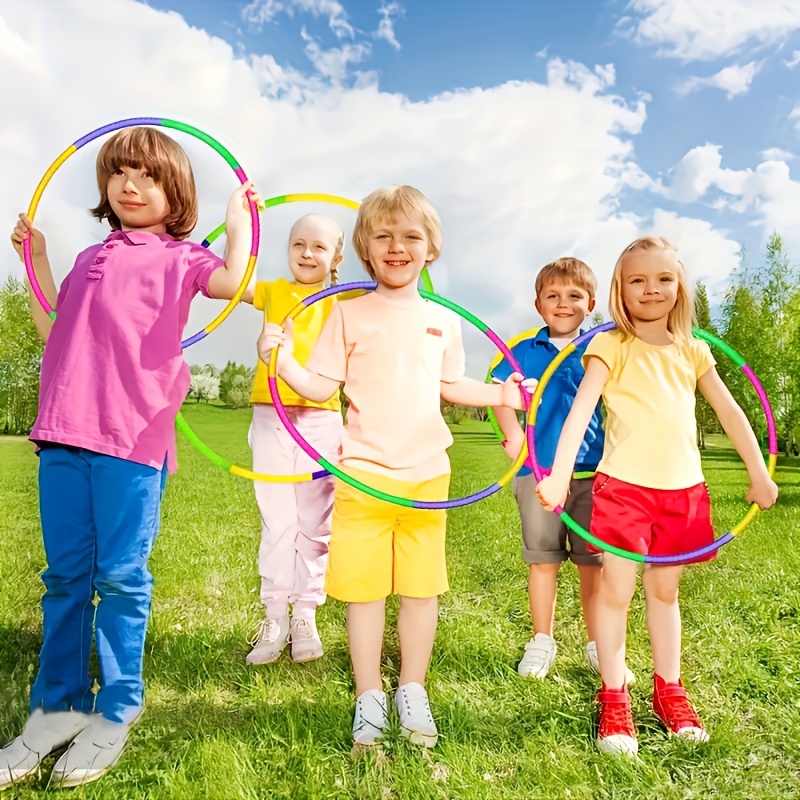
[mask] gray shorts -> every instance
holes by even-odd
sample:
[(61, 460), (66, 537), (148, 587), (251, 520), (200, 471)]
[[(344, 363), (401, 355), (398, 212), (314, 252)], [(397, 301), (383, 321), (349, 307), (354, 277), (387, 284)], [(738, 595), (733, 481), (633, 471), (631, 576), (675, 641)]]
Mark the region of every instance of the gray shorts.
[[(543, 508), (536, 494), (536, 480), (533, 474), (514, 478), (513, 490), (520, 512), (523, 542), (522, 557), (527, 564), (548, 563), (559, 563), (568, 559), (577, 565), (601, 565), (603, 554), (588, 552), (586, 540), (570, 530), (556, 514)], [(589, 531), (592, 506), (592, 491), (594, 477), (570, 480), (570, 492), (564, 509), (580, 525)]]

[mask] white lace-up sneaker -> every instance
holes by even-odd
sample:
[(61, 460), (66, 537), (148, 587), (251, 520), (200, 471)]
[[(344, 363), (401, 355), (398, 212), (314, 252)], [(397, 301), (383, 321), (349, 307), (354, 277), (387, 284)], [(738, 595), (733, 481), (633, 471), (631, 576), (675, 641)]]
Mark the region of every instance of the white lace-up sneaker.
[(523, 656), (518, 666), (519, 676), (542, 679), (546, 677), (554, 662), (558, 646), (552, 637), (540, 632), (535, 634), (533, 638), (526, 644)]
[(82, 785), (99, 779), (117, 762), (123, 751), (129, 734), (130, 725), (111, 721), (97, 714), (93, 714), (91, 724), (77, 735), (68, 749), (55, 764), (50, 780), (50, 784), (59, 787), (72, 787)]
[(320, 658), (324, 651), (314, 618), (299, 617), (301, 618), (292, 618), (289, 631), (289, 637), (291, 644), (291, 657), (296, 662), (304, 662)]
[(52, 752), (66, 745), (91, 723), (91, 715), (74, 711), (45, 713), (40, 709), (36, 709), (28, 719), (21, 735), (0, 751), (0, 789), (6, 788), (18, 781), (36, 773), (42, 760)]
[(401, 734), (410, 740), (413, 744), (422, 745), (428, 748), (434, 747), (438, 739), (438, 731), (432, 715), (426, 690), (423, 686), (415, 682), (411, 682), (398, 688), (395, 698), (396, 705), (400, 720)]
[(376, 744), (383, 738), (387, 724), (387, 700), (385, 692), (378, 690), (372, 689), (364, 692), (357, 697), (352, 732), (354, 743), (365, 746), (371, 746)]
[[(589, 641), (586, 646), (586, 658), (588, 663), (593, 670), (599, 674), (600, 674), (599, 660), (598, 660), (596, 644), (594, 641)], [(625, 670), (625, 684), (630, 685), (634, 683), (636, 679), (635, 675), (626, 665)]]
[(287, 644), (289, 632), (289, 617), (286, 615), (279, 618), (266, 618), (261, 622), (255, 635), (248, 642), (254, 647), (245, 659), (248, 664), (256, 665), (270, 663), (276, 661)]

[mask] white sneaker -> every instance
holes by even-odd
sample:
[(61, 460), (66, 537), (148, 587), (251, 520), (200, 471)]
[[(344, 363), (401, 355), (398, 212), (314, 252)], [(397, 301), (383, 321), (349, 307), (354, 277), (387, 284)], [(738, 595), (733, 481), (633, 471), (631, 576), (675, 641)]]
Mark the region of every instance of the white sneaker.
[(398, 688), (395, 698), (396, 705), (400, 720), (401, 734), (410, 740), (413, 744), (422, 745), (429, 748), (435, 747), (438, 739), (438, 731), (432, 715), (426, 690), (423, 686), (415, 682), (411, 682)]
[(557, 650), (557, 645), (553, 637), (543, 633), (536, 633), (532, 639), (526, 644), (523, 656), (518, 666), (519, 676), (542, 679), (546, 677), (554, 662)]
[[(592, 669), (600, 675), (599, 659), (598, 661), (596, 642), (591, 641), (586, 644), (586, 658), (588, 663)], [(636, 679), (635, 675), (626, 665), (625, 670), (625, 684), (630, 685), (634, 683)]]
[(78, 734), (66, 752), (58, 759), (51, 774), (50, 783), (58, 787), (74, 787), (97, 780), (116, 764), (125, 747), (131, 725), (112, 721), (93, 713), (91, 724)]
[(357, 697), (352, 731), (353, 741), (357, 744), (367, 746), (374, 745), (383, 738), (387, 724), (387, 700), (385, 692), (372, 689), (364, 692)]
[(21, 735), (0, 751), (0, 789), (6, 788), (37, 771), (39, 765), (44, 758), (52, 752), (66, 745), (91, 723), (91, 715), (73, 711), (44, 713), (41, 709), (36, 709), (28, 719)]
[(289, 632), (289, 619), (288, 614), (279, 618), (265, 618), (260, 624), (255, 636), (248, 642), (254, 647), (245, 659), (248, 664), (256, 665), (270, 663), (276, 661), (287, 644)]
[(291, 642), (291, 657), (296, 662), (304, 662), (320, 658), (323, 654), (323, 648), (315, 620), (302, 617), (291, 619), (289, 631), (289, 638)]

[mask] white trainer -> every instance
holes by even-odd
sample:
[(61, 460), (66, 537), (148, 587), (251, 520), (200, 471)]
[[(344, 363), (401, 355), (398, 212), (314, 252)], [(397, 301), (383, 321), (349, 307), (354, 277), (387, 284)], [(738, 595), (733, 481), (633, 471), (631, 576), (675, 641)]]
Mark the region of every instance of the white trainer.
[(432, 715), (426, 690), (420, 683), (411, 682), (397, 688), (395, 700), (401, 727), (401, 734), (415, 744), (431, 748), (436, 745), (438, 738), (438, 731)]
[[(586, 646), (586, 658), (588, 663), (594, 671), (600, 674), (599, 660), (598, 659), (596, 644), (594, 641), (589, 641)], [(625, 670), (625, 684), (630, 685), (634, 683), (636, 679), (635, 675), (626, 665)]]
[(320, 658), (324, 654), (322, 644), (314, 618), (292, 618), (289, 631), (289, 639), (291, 643), (291, 656), (294, 662), (304, 662)]
[(371, 746), (376, 744), (383, 738), (387, 724), (387, 700), (385, 692), (378, 690), (372, 689), (364, 692), (357, 697), (352, 732), (354, 743), (366, 746)]
[(50, 780), (50, 784), (59, 787), (73, 787), (92, 782), (98, 779), (116, 764), (124, 749), (131, 725), (108, 720), (98, 714), (93, 714), (91, 724), (77, 735), (68, 749), (55, 764)]
[(68, 744), (84, 729), (91, 723), (91, 715), (73, 711), (44, 713), (41, 709), (36, 709), (28, 719), (21, 735), (0, 751), (0, 789), (6, 788), (23, 779), (36, 773), (42, 760), (52, 752)]
[(526, 644), (523, 656), (518, 666), (518, 674), (523, 677), (542, 679), (546, 677), (554, 662), (557, 650), (557, 645), (553, 637), (540, 632), (535, 634), (533, 638)]
[(288, 614), (279, 618), (266, 618), (262, 620), (256, 633), (249, 641), (253, 648), (246, 658), (247, 664), (256, 665), (270, 663), (276, 661), (288, 643), (289, 629), (289, 619)]

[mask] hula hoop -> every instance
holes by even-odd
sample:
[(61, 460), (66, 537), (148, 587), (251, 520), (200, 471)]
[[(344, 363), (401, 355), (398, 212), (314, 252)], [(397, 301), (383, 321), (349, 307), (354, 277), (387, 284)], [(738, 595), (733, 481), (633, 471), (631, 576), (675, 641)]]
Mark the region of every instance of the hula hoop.
[[(527, 454), (524, 447), (510, 468), (500, 480), (482, 490), (463, 497), (436, 501), (414, 501), (377, 490), (349, 475), (320, 455), (302, 436), (289, 418), (280, 399), (277, 383), (277, 358), (279, 347), (272, 350), (269, 366), (269, 388), (276, 411), (283, 424), (300, 448), (335, 477), (373, 497), (402, 506), (420, 509), (445, 509), (464, 506), (485, 498), (497, 492), (512, 479), (524, 461)], [(451, 301), (423, 289), (419, 291), (422, 297), (445, 307), (473, 324), (493, 342), (510, 362), (515, 371), (519, 371), (519, 364), (498, 335), (476, 317)], [(376, 281), (365, 281), (329, 287), (307, 298), (287, 315), (287, 319), (292, 319), (305, 308), (329, 296), (345, 291), (360, 289), (371, 291), (377, 287)], [(521, 388), (524, 405), (527, 411), (530, 401), (526, 392)]]
[[(560, 505), (553, 510), (571, 530), (599, 549), (630, 560), (645, 564), (672, 565), (682, 564), (714, 552), (740, 534), (759, 512), (758, 504), (753, 503), (742, 519), (730, 530), (706, 546), (681, 554), (659, 556), (635, 553), (606, 543), (591, 534), (571, 518)], [(722, 340), (702, 329), (693, 329), (693, 336), (721, 350), (742, 371), (756, 391), (766, 418), (768, 433), (768, 474), (773, 476), (777, 460), (777, 438), (774, 414), (765, 390), (752, 369), (738, 352)], [(564, 359), (580, 345), (598, 333), (614, 329), (615, 323), (607, 322), (581, 335), (568, 345), (553, 360), (543, 374), (532, 397), (528, 416), (527, 439), (534, 472), (537, 482), (541, 481), (544, 475), (535, 455), (535, 423), (538, 406), (543, 392), (550, 378)]]
[[(78, 139), (59, 155), (47, 170), (37, 186), (27, 212), (29, 219), (33, 221), (41, 197), (51, 178), (67, 159), (88, 143), (108, 133), (132, 126), (159, 126), (178, 130), (191, 135), (211, 146), (230, 165), (240, 182), (244, 184), (248, 179), (242, 168), (227, 149), (209, 135), (190, 125), (171, 119), (155, 117), (136, 117), (117, 121), (101, 127)], [(254, 270), (258, 252), (260, 233), (258, 212), (255, 202), (248, 198), (252, 224), (252, 237), (250, 254), (243, 279), (235, 294), (217, 317), (200, 331), (184, 340), (180, 345), (184, 349), (203, 339), (214, 330), (228, 317), (239, 302), (247, 287)], [(23, 258), (31, 288), (37, 300), (48, 315), (55, 320), (56, 314), (43, 294), (32, 264), (31, 241), (30, 235), (23, 241)]]
[[(290, 475), (273, 475), (254, 471), (248, 468), (233, 464), (206, 445), (190, 426), (180, 411), (176, 419), (176, 427), (198, 451), (214, 465), (234, 476), (254, 481), (276, 483), (299, 483), (323, 478), (331, 474), (326, 469), (305, 473)], [(297, 193), (273, 197), (263, 201), (263, 206), (258, 210), (263, 210), (288, 203), (301, 202), (316, 202), (333, 204), (356, 210), (360, 204), (350, 199), (336, 195), (317, 193)], [(226, 230), (224, 221), (203, 240), (202, 246), (208, 247)], [(427, 291), (433, 292), (433, 286), (426, 266), (420, 277), (421, 282)]]

